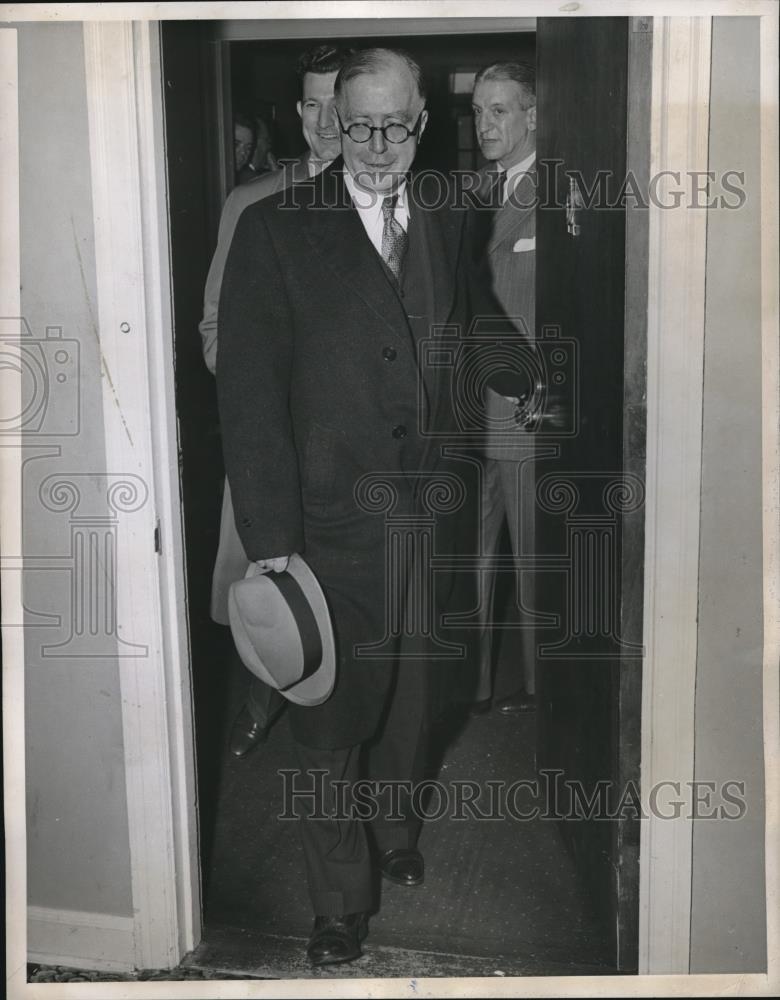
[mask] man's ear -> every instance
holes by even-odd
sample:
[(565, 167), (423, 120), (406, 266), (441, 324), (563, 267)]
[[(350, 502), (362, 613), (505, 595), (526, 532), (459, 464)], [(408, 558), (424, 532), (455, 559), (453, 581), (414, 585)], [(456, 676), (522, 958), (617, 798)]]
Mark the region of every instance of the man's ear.
[(527, 110), (527, 123), (529, 131), (536, 131), (536, 106), (534, 105)]
[(427, 109), (423, 109), (420, 116), (420, 121), (418, 129), (418, 142), (422, 135), (428, 120), (428, 113)]
[(302, 118), (302, 104), (300, 100), (296, 103), (296, 108), (299, 118)]

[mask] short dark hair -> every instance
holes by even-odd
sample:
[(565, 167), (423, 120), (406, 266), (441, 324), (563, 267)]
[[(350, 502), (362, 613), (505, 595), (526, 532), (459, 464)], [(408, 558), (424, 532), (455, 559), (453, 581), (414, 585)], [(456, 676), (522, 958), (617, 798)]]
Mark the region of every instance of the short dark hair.
[(345, 48), (325, 43), (305, 51), (298, 58), (296, 69), (301, 85), (304, 77), (308, 73), (325, 74), (339, 71), (347, 58), (354, 52), (351, 48)]
[(531, 63), (519, 62), (502, 62), (494, 63), (480, 69), (475, 78), (474, 86), (484, 80), (512, 80), (520, 86), (523, 96), (524, 110), (536, 104), (536, 79), (535, 68)]
[(248, 114), (241, 110), (234, 111), (233, 118), (234, 127), (239, 126), (244, 127), (250, 131), (252, 135), (252, 142), (255, 143), (257, 136), (257, 127), (255, 121)]
[(351, 80), (363, 74), (372, 74), (390, 65), (395, 58), (404, 63), (410, 72), (415, 82), (420, 99), (424, 101), (426, 96), (424, 80), (421, 67), (411, 55), (404, 50), (377, 47), (355, 51), (346, 59), (337, 76), (334, 89), (337, 102), (339, 102), (345, 85)]

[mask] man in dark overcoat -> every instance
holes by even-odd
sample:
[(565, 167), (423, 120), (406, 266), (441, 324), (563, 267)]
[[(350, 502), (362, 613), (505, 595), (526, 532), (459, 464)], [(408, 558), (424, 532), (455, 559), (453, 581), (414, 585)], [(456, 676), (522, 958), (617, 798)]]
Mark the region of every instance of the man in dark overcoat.
[[(225, 263), (240, 215), (247, 206), (313, 177), (340, 155), (340, 137), (333, 106), (335, 78), (348, 52), (326, 42), (304, 52), (299, 59), (297, 69), (301, 85), (301, 96), (297, 108), (307, 149), (300, 159), (286, 162), (282, 168), (258, 177), (252, 183), (236, 186), (226, 200), (220, 219), (218, 242), (209, 270), (204, 291), (204, 314), (199, 326), (204, 360), (210, 372), (215, 373), (218, 339), (218, 304)], [(247, 558), (236, 531), (229, 487), (226, 482), (221, 515), (219, 542), (212, 581), (211, 616), (216, 623), (228, 625), (228, 593), (232, 583), (243, 578), (248, 566)], [(265, 740), (274, 721), (284, 707), (284, 697), (257, 678), (253, 676), (247, 698), (233, 723), (229, 741), (230, 752), (241, 758)]]
[[(314, 180), (246, 208), (240, 218), (225, 268), (220, 301), (217, 381), (225, 461), (239, 535), (249, 558), (265, 570), (284, 571), (291, 553), (301, 553), (321, 583), (330, 607), (337, 644), (337, 678), (332, 696), (318, 707), (288, 707), (301, 776), (322, 772), (309, 799), (301, 798), (300, 829), (315, 920), (307, 954), (315, 966), (357, 958), (373, 904), (372, 854), (363, 823), (337, 807), (338, 782), (351, 789), (361, 776), (361, 749), (365, 749), (371, 779), (414, 783), (422, 776), (430, 673), (425, 659), (398, 659), (398, 635), (387, 628), (410, 586), (406, 564), (394, 575), (388, 523), (432, 523), (435, 554), (472, 555), (476, 551), (462, 463), (448, 455), (441, 442), (457, 432), (449, 364), (420, 364), (421, 347), (435, 325), (469, 326), (474, 288), (464, 244), (464, 211), (452, 209), (436, 176), (427, 192), (408, 176), (427, 120), (420, 68), (404, 53), (376, 48), (353, 54), (340, 70), (335, 89), (343, 155)], [(382, 810), (371, 826), (381, 875), (405, 886), (423, 881), (423, 859), (416, 847), (420, 824), (407, 794), (398, 813)], [(421, 603), (430, 602), (439, 647), (450, 638), (441, 620), (442, 612), (476, 607), (473, 566), (461, 572), (439, 572)], [(463, 659), (465, 648), (453, 642), (453, 660)]]

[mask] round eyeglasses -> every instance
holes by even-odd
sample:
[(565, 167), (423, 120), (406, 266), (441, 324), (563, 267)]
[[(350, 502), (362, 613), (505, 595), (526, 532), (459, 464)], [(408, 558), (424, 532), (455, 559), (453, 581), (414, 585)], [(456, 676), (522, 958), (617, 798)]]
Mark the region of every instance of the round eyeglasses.
[(339, 116), (339, 125), (342, 133), (348, 135), (351, 140), (358, 143), (365, 143), (370, 140), (374, 132), (380, 132), (386, 141), (393, 144), (400, 144), (407, 141), (412, 136), (417, 136), (423, 111), (410, 129), (402, 123), (392, 123), (382, 126), (372, 126), (365, 123), (353, 123), (345, 129)]

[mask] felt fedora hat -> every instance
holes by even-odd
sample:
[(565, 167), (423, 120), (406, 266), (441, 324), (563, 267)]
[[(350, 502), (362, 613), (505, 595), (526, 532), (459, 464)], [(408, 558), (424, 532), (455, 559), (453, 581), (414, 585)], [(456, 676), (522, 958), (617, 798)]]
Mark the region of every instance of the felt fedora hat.
[(264, 573), (252, 562), (245, 578), (232, 584), (228, 596), (228, 613), (233, 638), (242, 661), (249, 670), (292, 702), (305, 706), (319, 705), (329, 697), (334, 687), (336, 667), (335, 643), (331, 619), (324, 594), (312, 571), (300, 556), (292, 554), (286, 571)]

